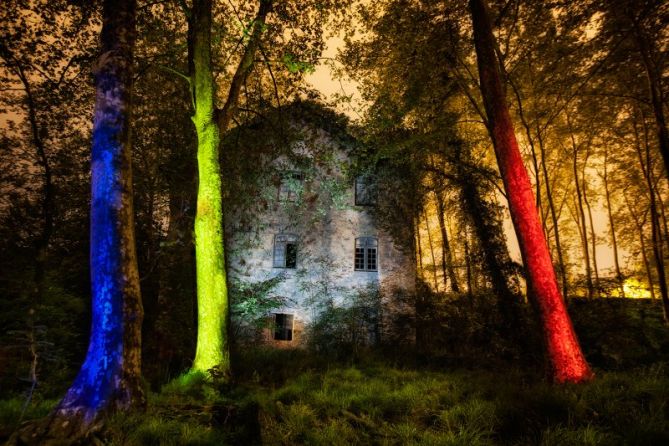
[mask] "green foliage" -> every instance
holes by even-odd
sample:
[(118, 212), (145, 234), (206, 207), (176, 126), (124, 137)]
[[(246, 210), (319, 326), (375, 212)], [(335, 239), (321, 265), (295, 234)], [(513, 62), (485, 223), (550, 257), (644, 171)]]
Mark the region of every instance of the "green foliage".
[(337, 356), (347, 356), (357, 353), (360, 348), (378, 342), (378, 332), (381, 298), (377, 286), (371, 284), (364, 288), (347, 293), (341, 301), (336, 303), (326, 296), (320, 296), (326, 300), (317, 303), (320, 313), (308, 328), (308, 338), (310, 347), (316, 351)]
[(267, 325), (267, 315), (276, 309), (286, 305), (287, 298), (271, 294), (275, 287), (285, 280), (284, 275), (278, 275), (263, 281), (255, 282), (248, 282), (237, 279), (232, 280), (230, 284), (231, 310), (232, 323), (236, 341), (246, 341), (253, 338), (256, 332)]
[(315, 66), (310, 63), (297, 60), (293, 54), (286, 54), (282, 57), (282, 61), (290, 73), (295, 73), (302, 72), (306, 74), (310, 74), (315, 72)]
[(0, 441), (9, 436), (17, 426), (22, 414), (24, 405), (26, 409), (22, 419), (34, 419), (46, 416), (57, 404), (58, 400), (48, 399), (35, 399), (29, 404), (25, 406), (25, 399), (18, 398), (5, 399), (0, 400)]
[(669, 338), (659, 302), (648, 299), (621, 299), (610, 298), (593, 300), (587, 299), (570, 299), (569, 307), (573, 322), (589, 361), (594, 365), (609, 370), (621, 370), (650, 365), (660, 361), (669, 362)]
[(417, 310), (417, 327), (418, 345), (422, 354), (431, 361), (449, 364), (453, 363), (484, 367), (494, 366), (501, 361), (520, 361), (535, 368), (541, 365), (541, 341), (539, 331), (535, 328), (529, 305), (518, 306), (520, 320), (514, 321), (520, 326), (528, 327), (527, 332), (523, 333), (523, 344), (518, 342), (518, 337), (510, 333), (510, 327), (505, 316), (500, 310), (496, 296), (489, 292), (485, 292), (469, 295), (465, 293), (448, 295), (431, 293), (424, 286)]
[(51, 274), (47, 276), (46, 287), (42, 302), (34, 306), (33, 297), (28, 290), (12, 290), (0, 302), (0, 326), (4, 328), (0, 334), (0, 356), (0, 387), (7, 390), (5, 396), (23, 394), (33, 385), (29, 377), (31, 364), (33, 360), (32, 349), (37, 356), (36, 371), (37, 384), (35, 391), (45, 397), (54, 397), (62, 392), (66, 387), (65, 382), (73, 377), (76, 370), (76, 363), (84, 355), (85, 341), (77, 322), (87, 313), (83, 298), (70, 292), (62, 286), (57, 278)]

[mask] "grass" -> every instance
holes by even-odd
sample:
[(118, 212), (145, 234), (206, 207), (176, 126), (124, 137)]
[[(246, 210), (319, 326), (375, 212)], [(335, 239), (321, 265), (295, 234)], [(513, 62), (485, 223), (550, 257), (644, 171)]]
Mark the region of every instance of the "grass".
[[(513, 344), (502, 344), (486, 307), (448, 314), (435, 322), (435, 329), (428, 338), (436, 355), (419, 360), (410, 352), (359, 352), (354, 356), (339, 352), (317, 355), (304, 350), (247, 349), (234, 356), (235, 385), (218, 385), (196, 375), (184, 375), (148, 396), (149, 404), (146, 413), (119, 413), (110, 418), (98, 438), (106, 445), (300, 445), (617, 445), (669, 445), (669, 338), (659, 310), (648, 303), (591, 302), (573, 301), (576, 327), (589, 360), (596, 368), (597, 377), (593, 382), (580, 385), (551, 385), (544, 380), (539, 366), (512, 350)], [(23, 402), (20, 398), (8, 397), (0, 402), (0, 444), (17, 427)], [(38, 391), (24, 418), (33, 419), (45, 416), (57, 401), (41, 399)], [(512, 352), (501, 362), (499, 352)]]
[[(552, 386), (533, 374), (509, 367), (498, 371), (470, 370), (437, 370), (402, 368), (371, 359), (352, 364), (337, 365), (316, 360), (310, 364), (304, 352), (268, 353), (276, 366), (248, 371), (248, 378), (233, 388), (221, 388), (197, 379), (186, 383), (177, 381), (167, 386), (159, 393), (151, 394), (148, 411), (143, 414), (116, 414), (110, 420), (100, 438), (108, 445), (219, 445), (223, 444), (398, 445), (412, 444), (437, 445), (634, 445), (669, 444), (669, 366), (659, 364), (639, 369), (614, 372), (599, 371), (597, 379), (590, 384)], [(10, 400), (0, 402), (0, 419), (5, 426), (16, 420), (21, 402)], [(303, 368), (281, 382), (271, 382), (270, 378), (291, 364), (286, 358)], [(30, 407), (29, 418), (45, 415), (54, 401), (41, 401)], [(246, 364), (265, 364), (248, 357)]]
[(263, 410), (261, 414), (262, 438), (266, 444), (441, 444), (448, 445), (535, 444), (550, 445), (669, 444), (669, 377), (664, 365), (631, 372), (602, 373), (594, 383), (577, 386), (551, 386), (519, 371), (507, 370), (498, 372), (461, 370), (447, 372), (406, 370), (371, 364), (366, 366), (331, 369), (321, 374), (310, 372), (301, 374), (270, 393), (259, 392), (257, 396)]

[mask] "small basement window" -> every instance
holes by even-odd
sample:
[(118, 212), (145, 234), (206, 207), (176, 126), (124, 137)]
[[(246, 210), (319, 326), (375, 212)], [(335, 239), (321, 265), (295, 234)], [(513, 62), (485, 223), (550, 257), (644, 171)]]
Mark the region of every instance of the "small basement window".
[(297, 265), (297, 236), (290, 234), (276, 234), (274, 241), (274, 247), (273, 268), (287, 268), (294, 269)]
[(274, 316), (275, 320), (274, 329), (274, 340), (287, 341), (292, 341), (293, 337), (293, 325), (294, 315), (290, 314), (280, 313), (275, 313)]
[(355, 205), (366, 206), (372, 206), (376, 205), (378, 192), (376, 177), (372, 175), (364, 175), (358, 176), (355, 181)]
[(278, 193), (278, 200), (284, 202), (296, 202), (303, 188), (303, 174), (298, 171), (291, 171), (289, 172), (284, 172), (281, 176)]
[(361, 237), (355, 239), (355, 246), (354, 269), (357, 271), (377, 271), (378, 240), (374, 237)]

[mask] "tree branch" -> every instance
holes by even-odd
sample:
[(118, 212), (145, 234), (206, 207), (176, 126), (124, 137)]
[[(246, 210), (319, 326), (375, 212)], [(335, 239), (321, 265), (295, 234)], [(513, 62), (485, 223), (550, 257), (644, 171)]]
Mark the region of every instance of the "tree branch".
[(265, 27), (265, 20), (272, 7), (272, 0), (260, 0), (260, 6), (257, 14), (252, 24), (253, 27), (251, 36), (231, 82), (226, 101), (222, 108), (216, 110), (216, 116), (219, 130), (222, 134), (227, 130), (236, 109), (241, 89), (245, 81), (253, 66), (255, 54), (260, 44), (261, 37)]

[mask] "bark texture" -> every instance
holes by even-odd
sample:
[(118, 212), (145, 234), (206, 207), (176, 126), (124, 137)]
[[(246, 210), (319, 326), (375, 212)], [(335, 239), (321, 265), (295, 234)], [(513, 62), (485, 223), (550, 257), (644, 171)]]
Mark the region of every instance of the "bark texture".
[(557, 382), (582, 382), (592, 378), (593, 374), (583, 355), (558, 286), (557, 280), (535, 203), (530, 181), (521, 156), (510, 117), (495, 53), (495, 42), (486, 6), (483, 0), (470, 0), (469, 4), (474, 28), (474, 35), (482, 94), (488, 119), (490, 131), (500, 171), (508, 198), (511, 215), (517, 235), (527, 274), (530, 291), (530, 298), (538, 312), (541, 322), (548, 356), (552, 369), (552, 379)]
[(101, 54), (95, 68), (96, 99), (93, 132), (91, 171), (92, 177), (91, 204), (90, 249), (92, 304), (92, 322), (90, 340), (86, 358), (74, 382), (54, 412), (46, 419), (21, 431), (15, 441), (31, 444), (66, 444), (86, 440), (100, 425), (102, 417), (106, 412), (144, 406), (145, 400), (141, 379), (141, 328), (143, 315), (135, 246), (133, 211), (130, 129), (132, 82), (132, 62), (135, 37), (135, 0), (105, 0), (101, 38)]
[(193, 121), (197, 136), (198, 184), (197, 207), (195, 219), (195, 238), (198, 314), (198, 329), (195, 359), (191, 370), (227, 379), (231, 373), (228, 337), (229, 307), (225, 262), (222, 202), (222, 179), (219, 158), (220, 135), (226, 132), (234, 114), (242, 87), (253, 65), (255, 54), (260, 44), (265, 18), (271, 9), (271, 0), (261, 0), (258, 12), (252, 24), (251, 36), (233, 76), (224, 106), (220, 110), (215, 107), (216, 93), (211, 54), (212, 0), (194, 0), (192, 8), (188, 10), (189, 79), (194, 107)]

